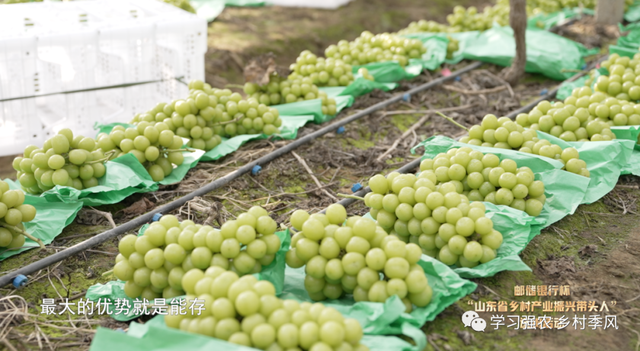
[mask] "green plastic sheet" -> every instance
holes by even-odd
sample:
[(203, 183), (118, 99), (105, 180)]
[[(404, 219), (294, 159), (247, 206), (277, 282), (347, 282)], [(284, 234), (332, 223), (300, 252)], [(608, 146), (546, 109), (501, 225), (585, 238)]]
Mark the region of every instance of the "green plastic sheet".
[[(110, 300), (112, 305), (110, 316), (116, 320), (121, 321), (127, 321), (142, 316), (132, 308), (125, 311), (120, 311), (120, 313), (116, 313), (115, 304), (119, 299), (121, 301), (126, 300), (130, 306), (134, 306), (134, 300), (127, 296), (124, 292), (124, 281), (109, 281), (105, 284), (96, 284), (88, 288), (86, 298), (93, 301), (104, 300)], [(272, 283), (276, 289), (276, 293), (281, 293), (283, 289), (285, 280), (285, 257), (290, 245), (290, 234), (288, 230), (275, 233), (281, 239), (281, 246), (273, 262), (269, 265), (263, 268), (262, 272), (253, 275), (260, 280), (266, 280)], [(141, 228), (138, 235), (142, 235), (147, 226), (146, 225)]]
[[(74, 220), (78, 212), (82, 207), (82, 203), (78, 202), (67, 203), (61, 202), (50, 202), (43, 198), (34, 196), (25, 195), (25, 204), (29, 204), (37, 208), (36, 217), (30, 222), (24, 223), (25, 228), (28, 233), (41, 240), (46, 245), (51, 243), (55, 237), (62, 233), (63, 229)], [(25, 243), (22, 248), (14, 250), (0, 250), (0, 261), (25, 251), (39, 246), (37, 243), (26, 237)], [(15, 183), (9, 183), (11, 189), (16, 189)]]
[(625, 36), (619, 37), (617, 41), (617, 45), (622, 47), (634, 49), (637, 51), (640, 46), (640, 28), (634, 28)]
[[(532, 73), (539, 73), (556, 80), (565, 80), (576, 73), (567, 70), (578, 70), (585, 64), (583, 57), (598, 52), (585, 49), (583, 45), (544, 30), (528, 28), (526, 32), (527, 60), (525, 71)], [(462, 52), (463, 58), (492, 63), (501, 66), (510, 66), (515, 56), (515, 43), (512, 29), (508, 27), (500, 27), (496, 26), (479, 34), (473, 41), (467, 42)]]
[(635, 141), (629, 140), (619, 140), (591, 142), (566, 142), (560, 139), (540, 131), (537, 131), (539, 138), (548, 140), (564, 148), (573, 147), (579, 151), (581, 159), (587, 163), (587, 168), (590, 173), (589, 183), (582, 204), (588, 204), (592, 203), (603, 197), (614, 188), (620, 175), (626, 166), (629, 159), (634, 148)]
[[(256, 349), (229, 343), (222, 340), (196, 334), (189, 333), (167, 327), (164, 321), (164, 316), (156, 316), (145, 324), (131, 323), (128, 333), (121, 332), (99, 327), (91, 345), (90, 351), (110, 351), (114, 350), (123, 351), (155, 350), (174, 351), (180, 351), (184, 350), (197, 351), (223, 350), (228, 351), (255, 351)], [(364, 335), (361, 342), (366, 345), (373, 351), (419, 351), (415, 347), (397, 337), (389, 336), (378, 336)]]
[(404, 80), (408, 80), (414, 78), (420, 74), (422, 70), (422, 65), (419, 63), (409, 63), (404, 69), (397, 61), (386, 61), (384, 62), (376, 62), (352, 67), (352, 71), (355, 75), (360, 68), (366, 68), (374, 78), (376, 82), (387, 83), (392, 83)]
[(594, 15), (594, 10), (590, 9), (572, 8), (565, 8), (560, 11), (548, 14), (544, 13), (541, 13), (528, 18), (527, 22), (529, 28), (537, 28), (547, 30), (561, 23), (572, 19), (581, 17), (581, 15), (585, 14), (590, 15)]
[(628, 8), (624, 16), (624, 19), (628, 22), (636, 22), (640, 21), (640, 3), (636, 1), (633, 5)]

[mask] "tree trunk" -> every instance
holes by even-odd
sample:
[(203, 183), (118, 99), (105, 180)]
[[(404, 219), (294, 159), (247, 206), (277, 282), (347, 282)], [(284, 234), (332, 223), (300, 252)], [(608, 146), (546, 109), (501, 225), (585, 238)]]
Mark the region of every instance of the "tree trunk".
[(517, 83), (520, 78), (522, 78), (525, 72), (526, 58), (526, 45), (525, 36), (527, 23), (526, 8), (526, 0), (510, 0), (510, 25), (513, 29), (516, 46), (516, 55), (510, 68), (505, 69), (504, 74), (505, 80), (511, 84)]
[(596, 1), (596, 22), (599, 24), (616, 24), (622, 22), (624, 14), (624, 8), (625, 0), (608, 0), (606, 1)]

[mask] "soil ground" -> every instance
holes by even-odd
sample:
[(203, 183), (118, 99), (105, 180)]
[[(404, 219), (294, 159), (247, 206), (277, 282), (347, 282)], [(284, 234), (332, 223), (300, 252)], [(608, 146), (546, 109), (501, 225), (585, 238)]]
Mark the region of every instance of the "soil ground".
[[(532, 272), (502, 272), (491, 278), (475, 279), (479, 289), (443, 311), (434, 321), (422, 327), (429, 340), (428, 350), (579, 350), (586, 349), (637, 350), (640, 342), (640, 237), (638, 209), (640, 196), (640, 179), (626, 176), (621, 178), (615, 190), (594, 204), (580, 206), (576, 212), (546, 229), (531, 242), (521, 255)], [(453, 91), (490, 89), (504, 84), (498, 78), (501, 68), (486, 64), (481, 69), (462, 76), (460, 80), (413, 96), (411, 101), (398, 103), (348, 125), (344, 134), (331, 133), (295, 150), (324, 186), (320, 190), (303, 166), (291, 153), (264, 166), (258, 175), (240, 177), (223, 188), (193, 200), (175, 212), (181, 218), (216, 225), (257, 204), (264, 205), (279, 223), (287, 224), (290, 213), (299, 208), (317, 211), (335, 202), (339, 193), (350, 193), (351, 184), (365, 181), (375, 173), (385, 174), (419, 156), (410, 154), (411, 147), (432, 135), (459, 136), (461, 129), (432, 113), (408, 113), (409, 110), (445, 110), (448, 115), (466, 127), (476, 123), (487, 113), (504, 115), (537, 98), (541, 90), (551, 88), (558, 83), (530, 74), (511, 88), (488, 94), (466, 94)], [(207, 80), (217, 86), (241, 83), (241, 68), (251, 57), (273, 50), (281, 64), (293, 62), (300, 51), (307, 48), (318, 51), (339, 39), (351, 39), (364, 29), (374, 32), (395, 31), (420, 18), (442, 20), (457, 2), (433, 1), (426, 8), (423, 1), (407, 0), (390, 2), (357, 0), (337, 11), (328, 11), (275, 8), (229, 8), (210, 27), (210, 49), (207, 55)], [(0, 316), (24, 306), (34, 315), (27, 318), (14, 314), (0, 322), (0, 350), (57, 349), (87, 349), (96, 326), (127, 329), (127, 325), (105, 317), (80, 318), (75, 316), (42, 317), (36, 308), (44, 297), (81, 299), (89, 286), (111, 280), (100, 275), (112, 268), (118, 245), (116, 238), (31, 276), (30, 284), (20, 290), (0, 289)], [(472, 308), (469, 302), (488, 301), (525, 301), (533, 298), (514, 297), (514, 285), (570, 285), (571, 296), (562, 298), (568, 301), (588, 300), (606, 301), (618, 319), (618, 329), (602, 331), (494, 330), (490, 325), (484, 333), (474, 333), (463, 327), (460, 318), (463, 312)], [(130, 197), (122, 203), (95, 209), (83, 209), (76, 220), (44, 251), (33, 250), (3, 261), (0, 265), (1, 275), (110, 228), (107, 212), (119, 224), (220, 177), (290, 141), (265, 140), (247, 144), (236, 152), (216, 162), (198, 164), (180, 184), (161, 188), (158, 192)], [(427, 72), (391, 93), (376, 91), (357, 99), (355, 104), (336, 118), (342, 118), (399, 92), (440, 76), (440, 72)], [(604, 46), (617, 35), (611, 30), (595, 31), (587, 18), (571, 27), (579, 34), (591, 31), (588, 38)], [(350, 215), (366, 213), (364, 205), (358, 202), (347, 208)], [(322, 127), (309, 124), (298, 132), (300, 137)], [(452, 71), (469, 63), (464, 61), (455, 67), (445, 66)], [(4, 298), (17, 294), (25, 298)]]

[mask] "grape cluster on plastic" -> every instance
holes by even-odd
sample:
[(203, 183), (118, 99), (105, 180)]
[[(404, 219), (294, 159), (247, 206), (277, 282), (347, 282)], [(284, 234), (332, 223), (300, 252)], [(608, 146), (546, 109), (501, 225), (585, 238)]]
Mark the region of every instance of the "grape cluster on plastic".
[(466, 8), (459, 6), (454, 7), (453, 13), (447, 16), (448, 25), (443, 24), (433, 21), (422, 20), (410, 23), (408, 27), (400, 31), (399, 34), (407, 34), (423, 32), (447, 32), (451, 33), (471, 31), (483, 31), (492, 27), (494, 22), (503, 26), (508, 24), (508, 17), (509, 9), (507, 0), (507, 8), (498, 5), (485, 7), (483, 12), (478, 12), (477, 8), (473, 6)]
[(531, 169), (527, 167), (518, 168), (516, 162), (506, 158), (501, 161), (499, 157), (493, 154), (484, 154), (479, 151), (465, 147), (452, 149), (445, 153), (441, 153), (433, 159), (425, 158), (420, 165), (421, 177), (426, 177), (435, 185), (450, 182), (454, 184), (458, 193), (461, 188), (462, 192), (470, 201), (483, 201), (495, 204), (508, 206), (525, 212), (534, 217), (540, 214), (546, 200), (543, 181), (535, 180), (535, 176)]
[(489, 114), (484, 117), (480, 125), (475, 125), (470, 128), (468, 136), (461, 137), (460, 141), (471, 145), (518, 150), (522, 152), (531, 153), (558, 160), (564, 164), (564, 169), (570, 172), (589, 177), (590, 175), (585, 162), (579, 158), (579, 153), (575, 148), (570, 147), (563, 150), (560, 146), (545, 139), (539, 139), (535, 130), (531, 129), (527, 129), (506, 117), (497, 118), (495, 115)]
[(364, 31), (359, 37), (350, 42), (343, 40), (339, 41), (337, 45), (331, 45), (325, 49), (325, 57), (339, 59), (348, 64), (355, 66), (363, 65), (375, 62), (396, 61), (403, 67), (407, 65), (410, 59), (420, 58), (427, 50), (419, 39), (409, 39), (395, 34), (385, 33), (374, 35), (370, 32)]
[(450, 181), (436, 185), (432, 180), (434, 173), (426, 171), (418, 175), (393, 172), (386, 176), (376, 175), (369, 180), (369, 186), (372, 191), (365, 199), (365, 205), (371, 209), (370, 213), (386, 231), (408, 242), (419, 244), (424, 254), (434, 257), (448, 265), (457, 265), (463, 267), (473, 267), (481, 263), (485, 263), (494, 259), (502, 242), (502, 234), (493, 228), (492, 220), (486, 217), (486, 208), (482, 202), (471, 202), (462, 192), (462, 184)]
[(455, 52), (459, 51), (459, 40), (456, 39), (450, 36), (447, 36), (447, 37), (449, 41), (447, 47), (447, 53), (446, 58), (448, 59), (452, 59)]
[(166, 215), (150, 225), (141, 236), (130, 234), (123, 237), (118, 246), (120, 253), (117, 257), (113, 272), (117, 278), (126, 282), (124, 288), (126, 295), (132, 298), (142, 297), (148, 300), (160, 297), (168, 298), (183, 295), (185, 290), (182, 284), (184, 274), (195, 268), (203, 270), (213, 266), (236, 272), (241, 275), (261, 272), (262, 267), (271, 263), (280, 247), (280, 239), (275, 233), (277, 225), (262, 207), (252, 207), (249, 211), (238, 216), (236, 220), (227, 221), (219, 230), (209, 226), (198, 225), (189, 220), (181, 222), (174, 216)]
[(174, 134), (164, 122), (152, 124), (146, 121), (142, 121), (132, 127), (126, 128), (122, 126), (115, 126), (109, 134), (101, 133), (98, 137), (98, 146), (103, 150), (115, 152), (114, 158), (128, 153), (134, 155), (137, 159), (145, 168), (154, 181), (161, 181), (173, 172), (174, 165), (179, 167), (184, 161), (184, 157), (183, 152), (188, 151), (183, 149), (183, 139)]
[(306, 211), (298, 210), (292, 214), (291, 223), (298, 232), (292, 238), (291, 249), (287, 252), (286, 261), (291, 268), (298, 268), (305, 266), (306, 275), (304, 285), (311, 299), (315, 301), (339, 298), (345, 294), (353, 294), (355, 301), (385, 302), (392, 294), (400, 297), (405, 304), (407, 313), (412, 310), (412, 305), (423, 307), (430, 303), (432, 290), (421, 266), (417, 264), (422, 253), (419, 245), (406, 243), (395, 236), (389, 235), (371, 219), (354, 216), (347, 218), (346, 211), (341, 205), (335, 204), (328, 207), (326, 214), (317, 214), (309, 215)]
[(595, 92), (601, 92), (609, 96), (614, 97), (619, 100), (630, 101), (636, 101), (640, 100), (640, 53), (636, 54), (631, 58), (624, 56), (620, 56), (616, 53), (609, 55), (609, 58), (601, 63), (601, 67), (608, 69), (608, 75), (601, 75), (596, 78), (595, 71), (591, 73), (590, 78), (585, 82), (589, 86), (593, 85)]
[(104, 153), (109, 150), (101, 149), (94, 139), (79, 135), (75, 137), (70, 129), (62, 129), (54, 136), (46, 140), (42, 148), (31, 145), (25, 148), (23, 156), (13, 159), (13, 167), (17, 172), (17, 177), (24, 191), (33, 194), (39, 194), (56, 186), (68, 186), (80, 190), (98, 185), (98, 179), (104, 176), (106, 172), (104, 163), (107, 159)]
[(293, 300), (284, 300), (275, 296), (276, 290), (269, 281), (259, 281), (252, 275), (240, 277), (234, 272), (225, 271), (218, 267), (211, 267), (204, 272), (195, 268), (185, 274), (181, 282), (187, 292), (185, 314), (171, 313), (165, 316), (165, 322), (169, 327), (216, 338), (236, 344), (268, 351), (303, 350), (337, 350), (367, 351), (368, 347), (360, 343), (363, 333), (362, 328), (358, 321), (344, 316), (333, 308), (318, 303), (300, 302)]
[(189, 97), (184, 100), (175, 100), (169, 103), (161, 103), (148, 112), (134, 116), (131, 123), (136, 125), (144, 121), (153, 125), (163, 124), (161, 128), (165, 127), (180, 137), (189, 139), (187, 146), (207, 151), (212, 149), (221, 143), (222, 137), (231, 137), (243, 134), (263, 134), (270, 135), (278, 133), (278, 129), (282, 124), (278, 110), (271, 108), (255, 99), (243, 99), (239, 93), (233, 93), (228, 89), (219, 89), (213, 88), (208, 84), (197, 80), (189, 83), (190, 92)]
[(34, 206), (28, 204), (24, 204), (25, 198), (24, 192), (20, 190), (10, 190), (9, 184), (4, 181), (0, 180), (0, 249), (10, 249), (22, 247), (25, 241), (25, 237), (21, 232), (25, 230), (22, 223), (32, 221), (36, 215), (36, 210)]
[(249, 97), (254, 99), (267, 106), (271, 105), (291, 103), (308, 100), (318, 99), (322, 99), (322, 110), (323, 114), (332, 116), (336, 114), (336, 103), (333, 98), (329, 98), (325, 92), (318, 90), (318, 86), (314, 84), (312, 78), (308, 77), (302, 78), (291, 78), (284, 80), (277, 76), (272, 76), (269, 83), (265, 86), (247, 82), (244, 86), (244, 91)]
[(303, 50), (300, 54), (295, 63), (290, 65), (291, 73), (287, 79), (296, 80), (300, 78), (310, 78), (312, 84), (319, 86), (347, 86), (353, 82), (354, 78), (352, 71), (352, 65), (340, 58), (336, 58), (327, 56), (327, 58), (319, 57), (307, 50)]
[[(606, 99), (605, 95), (601, 93), (591, 94), (590, 87), (576, 88), (571, 96), (567, 97), (563, 102), (551, 103), (547, 101), (542, 101), (528, 113), (521, 113), (516, 118), (516, 123), (524, 127), (545, 132), (568, 142), (583, 141), (608, 141), (616, 138), (610, 128), (617, 122), (626, 124), (630, 117), (622, 113), (620, 105), (613, 110), (621, 114), (614, 120), (608, 120), (610, 108), (617, 100), (613, 98)], [(625, 111), (631, 116), (635, 114), (634, 107), (630, 105), (630, 111), (625, 107)], [(640, 115), (636, 114), (632, 120), (640, 122)], [(603, 118), (597, 117), (599, 113)]]

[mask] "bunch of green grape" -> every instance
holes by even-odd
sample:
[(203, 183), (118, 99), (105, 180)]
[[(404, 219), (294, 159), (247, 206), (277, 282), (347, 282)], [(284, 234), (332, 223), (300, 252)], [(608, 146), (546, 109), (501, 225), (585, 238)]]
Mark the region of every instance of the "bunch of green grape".
[(290, 69), (292, 72), (287, 79), (296, 80), (300, 78), (310, 78), (312, 84), (319, 86), (347, 86), (353, 82), (354, 78), (352, 71), (352, 65), (340, 58), (329, 57), (327, 58), (319, 57), (307, 50), (301, 52), (295, 63), (291, 64)]
[(194, 269), (186, 273), (182, 279), (182, 285), (187, 293), (185, 313), (175, 310), (165, 316), (165, 322), (168, 327), (216, 338), (243, 346), (272, 351), (297, 350), (342, 350), (367, 351), (368, 347), (360, 343), (363, 335), (362, 327), (356, 319), (346, 318), (335, 309), (318, 303), (300, 302), (293, 300), (284, 300), (275, 296), (276, 291), (272, 283), (265, 281), (259, 281), (252, 275), (240, 277), (234, 272), (226, 271), (218, 267), (211, 267), (204, 272), (198, 269)]
[(385, 230), (405, 241), (419, 244), (424, 254), (434, 257), (448, 265), (457, 265), (463, 267), (471, 267), (493, 260), (497, 254), (496, 250), (502, 245), (502, 234), (493, 228), (493, 221), (485, 216), (486, 208), (482, 202), (470, 202), (467, 197), (459, 193), (463, 191), (461, 182), (447, 182), (436, 185), (432, 180), (434, 173), (426, 171), (418, 175), (393, 172), (386, 176), (376, 175), (369, 180), (369, 186), (372, 191), (365, 199), (365, 205), (371, 209), (371, 214)]
[[(606, 96), (602, 93), (590, 94), (591, 88), (585, 87), (574, 90), (574, 95), (568, 97), (562, 102), (551, 103), (547, 101), (542, 101), (528, 113), (521, 113), (516, 118), (516, 124), (535, 130), (540, 130), (568, 142), (583, 141), (608, 141), (616, 138), (609, 126), (615, 125), (613, 120), (608, 120), (610, 101), (605, 101)], [(626, 124), (629, 118), (623, 113), (618, 119)], [(635, 117), (640, 123), (640, 114)], [(619, 105), (614, 111), (621, 111)], [(631, 104), (631, 112), (635, 113)], [(615, 98), (608, 98), (616, 102)]]
[(461, 137), (460, 142), (478, 146), (492, 147), (518, 150), (522, 152), (530, 153), (558, 160), (564, 164), (563, 169), (589, 178), (590, 175), (585, 162), (579, 158), (579, 153), (575, 148), (570, 147), (563, 150), (559, 145), (553, 144), (547, 140), (538, 138), (535, 130), (531, 129), (524, 129), (524, 127), (516, 123), (507, 117), (498, 118), (494, 115), (488, 114), (483, 119), (480, 125), (475, 125), (470, 128), (468, 136)]
[(213, 88), (208, 84), (197, 80), (189, 83), (190, 92), (189, 97), (184, 100), (175, 100), (169, 103), (161, 103), (146, 113), (135, 115), (131, 123), (136, 125), (142, 122), (168, 129), (180, 137), (188, 139), (187, 146), (207, 151), (212, 149), (221, 143), (223, 137), (228, 138), (243, 134), (263, 134), (270, 135), (278, 133), (278, 128), (282, 125), (282, 121), (277, 110), (260, 103), (255, 99), (244, 100), (239, 93), (233, 93), (228, 89), (219, 89)]
[(118, 244), (119, 252), (113, 272), (118, 279), (125, 281), (124, 292), (131, 298), (143, 297), (149, 300), (160, 297), (168, 298), (183, 295), (185, 290), (182, 285), (183, 276), (194, 268), (204, 270), (210, 267), (215, 267), (236, 272), (240, 275), (258, 273), (273, 261), (280, 246), (280, 238), (275, 234), (276, 224), (263, 208), (255, 206), (235, 220), (227, 221), (219, 230), (209, 226), (198, 225), (189, 220), (181, 222), (173, 215), (162, 216), (159, 221), (151, 224), (141, 236), (130, 234), (123, 237)]
[(535, 176), (531, 169), (527, 167), (518, 168), (516, 162), (506, 158), (501, 161), (499, 157), (493, 154), (485, 154), (467, 147), (450, 149), (447, 153), (441, 153), (433, 159), (425, 158), (420, 165), (421, 177), (427, 177), (432, 183), (437, 185), (450, 182), (456, 186), (456, 191), (462, 188), (462, 193), (471, 201), (483, 201), (512, 207), (535, 217), (540, 214), (546, 200), (543, 181), (535, 180)]
[(13, 159), (13, 167), (17, 172), (17, 177), (23, 190), (31, 194), (40, 194), (56, 186), (68, 186), (80, 190), (93, 187), (98, 185), (98, 179), (104, 176), (106, 172), (105, 161), (109, 158), (103, 153), (109, 150), (101, 150), (93, 138), (85, 137), (79, 135), (74, 137), (72, 131), (68, 129), (62, 129), (54, 136), (46, 140), (42, 148), (30, 145), (25, 148), (23, 156)]
[(421, 266), (417, 264), (422, 253), (420, 247), (414, 243), (407, 244), (395, 236), (389, 235), (371, 219), (354, 216), (347, 218), (346, 211), (342, 205), (334, 204), (327, 208), (326, 215), (317, 213), (312, 215), (302, 210), (297, 210), (292, 214), (291, 223), (298, 232), (292, 238), (291, 247), (286, 256), (286, 264), (293, 268), (305, 267), (306, 276), (304, 282), (305, 289), (314, 301), (339, 298), (345, 294), (353, 294), (355, 301), (385, 302), (391, 295), (397, 295), (405, 304), (406, 312), (410, 312), (414, 306), (423, 307), (430, 303), (432, 295), (432, 290)]
[(476, 7), (471, 6), (466, 9), (461, 6), (454, 7), (453, 13), (448, 15), (446, 19), (450, 26), (452, 32), (477, 31), (483, 31), (492, 27), (495, 16), (492, 16), (490, 11), (479, 13)]
[(290, 77), (286, 81), (277, 76), (272, 76), (269, 83), (265, 86), (247, 82), (244, 86), (244, 91), (250, 98), (254, 99), (267, 106), (271, 105), (291, 103), (308, 100), (318, 99), (322, 99), (322, 110), (323, 114), (332, 116), (336, 114), (336, 103), (333, 98), (329, 98), (325, 92), (319, 90), (310, 77), (300, 78), (294, 78)]
[[(621, 57), (615, 53), (610, 55), (608, 59), (602, 62), (601, 66), (608, 70), (609, 75), (601, 75), (595, 79), (594, 90), (615, 98), (619, 100), (632, 101), (636, 101), (640, 100), (640, 53), (636, 54), (631, 58), (625, 56)], [(592, 78), (586, 82), (590, 86), (593, 82), (593, 74)]]
[(24, 204), (25, 198), (24, 192), (20, 190), (10, 190), (9, 184), (4, 181), (0, 180), (0, 249), (12, 249), (22, 247), (25, 241), (25, 236), (21, 234), (24, 230), (23, 223), (32, 221), (36, 215), (36, 209), (32, 205)]
[(98, 146), (103, 150), (115, 152), (114, 158), (129, 153), (134, 155), (145, 168), (153, 180), (157, 182), (161, 181), (172, 173), (174, 166), (180, 166), (184, 161), (184, 157), (183, 152), (188, 150), (182, 149), (183, 139), (176, 135), (162, 122), (154, 124), (144, 121), (132, 127), (126, 128), (122, 126), (115, 126), (109, 134), (104, 133), (98, 134)]
[(353, 41), (349, 42), (345, 40), (341, 40), (337, 45), (330, 45), (325, 51), (325, 57), (330, 58), (338, 59), (348, 64), (355, 66), (363, 65), (375, 62), (396, 61), (403, 67), (407, 65), (410, 59), (420, 58), (427, 50), (419, 39), (409, 39), (395, 34), (385, 33), (374, 35), (370, 32), (364, 31), (360, 36)]

